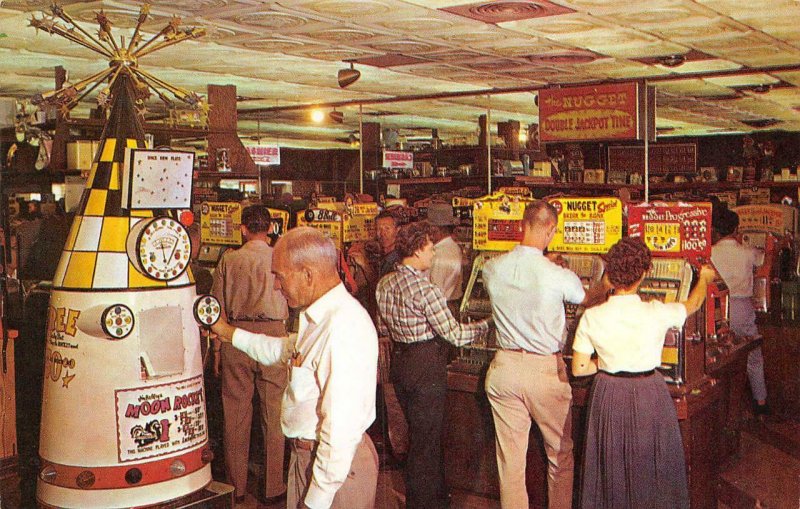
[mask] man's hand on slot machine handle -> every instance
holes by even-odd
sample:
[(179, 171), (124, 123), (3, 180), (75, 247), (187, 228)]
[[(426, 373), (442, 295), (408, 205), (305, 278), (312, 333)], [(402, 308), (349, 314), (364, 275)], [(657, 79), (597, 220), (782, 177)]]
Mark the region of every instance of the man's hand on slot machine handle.
[(220, 316), (219, 320), (215, 324), (211, 325), (211, 329), (214, 334), (216, 334), (218, 341), (232, 343), (232, 337), (236, 329), (236, 328), (229, 324), (224, 316)]

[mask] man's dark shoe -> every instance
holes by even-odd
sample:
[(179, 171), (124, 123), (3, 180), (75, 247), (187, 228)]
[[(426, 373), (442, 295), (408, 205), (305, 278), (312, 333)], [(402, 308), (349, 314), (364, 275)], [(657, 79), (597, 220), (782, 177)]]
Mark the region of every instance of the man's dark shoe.
[(258, 497), (259, 504), (268, 505), (272, 505), (286, 500), (287, 493), (285, 490), (283, 493), (275, 496), (267, 497), (261, 493)]

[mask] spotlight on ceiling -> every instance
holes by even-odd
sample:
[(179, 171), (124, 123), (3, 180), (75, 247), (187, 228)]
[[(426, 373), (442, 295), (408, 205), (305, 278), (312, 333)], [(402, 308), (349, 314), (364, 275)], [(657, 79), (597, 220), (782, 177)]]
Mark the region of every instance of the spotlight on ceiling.
[(359, 79), (361, 75), (360, 71), (354, 69), (352, 61), (350, 64), (350, 68), (340, 69), (337, 74), (337, 78), (338, 84), (340, 88), (345, 88), (355, 82)]
[(328, 116), (331, 121), (335, 123), (339, 124), (343, 123), (344, 116), (343, 112), (338, 111), (334, 109), (333, 111), (329, 112)]
[(658, 60), (660, 64), (666, 67), (677, 67), (681, 65), (686, 61), (686, 57), (681, 54), (673, 54), (675, 55), (670, 55), (662, 57)]
[(324, 120), (325, 116), (325, 114), (322, 110), (318, 109), (315, 109), (311, 110), (311, 120), (316, 123), (320, 123)]

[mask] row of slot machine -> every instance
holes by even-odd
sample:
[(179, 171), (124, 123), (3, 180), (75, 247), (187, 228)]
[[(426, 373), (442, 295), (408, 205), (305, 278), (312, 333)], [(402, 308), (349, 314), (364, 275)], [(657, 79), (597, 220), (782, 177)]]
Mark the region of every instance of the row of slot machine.
[[(322, 196), (309, 203), (307, 207), (294, 212), (281, 208), (268, 207), (271, 215), (271, 225), (269, 236), (273, 243), (289, 229), (294, 226), (309, 226), (319, 230), (332, 239), (338, 248), (342, 249), (354, 242), (360, 242), (375, 239), (375, 218), (380, 210), (376, 202), (359, 203), (349, 196), (342, 201), (338, 201), (331, 197)], [(210, 268), (215, 267), (224, 251), (229, 248), (241, 246), (243, 241), (240, 229), (241, 217), (244, 205), (237, 202), (204, 202), (200, 206), (201, 247), (197, 258), (201, 264)], [(396, 200), (396, 204), (390, 201), (383, 206), (405, 205), (405, 201)]]
[[(617, 198), (556, 197), (548, 199), (559, 212), (557, 232), (547, 251), (560, 254), (570, 269), (578, 275), (586, 288), (601, 280), (604, 268), (602, 256), (622, 237), (627, 224), (627, 235), (642, 237), (653, 254), (652, 264), (638, 293), (645, 300), (657, 299), (664, 302), (679, 302), (686, 299), (697, 278), (699, 267), (710, 259), (712, 242), (712, 207), (710, 203), (659, 202), (628, 205), (626, 210)], [(728, 319), (728, 289), (719, 278), (709, 286), (705, 305), (687, 320), (682, 328), (673, 328), (666, 334), (660, 370), (668, 383), (690, 389), (700, 383), (730, 356), (756, 338), (738, 338), (730, 331)], [(511, 249), (522, 239), (521, 220), (526, 204), (533, 199), (523, 193), (507, 193), (502, 192), (476, 199), (454, 198), (453, 203), (463, 217), (471, 217), (473, 224), (472, 249), (477, 252), (460, 308), (461, 320), (480, 319), (491, 315), (491, 305), (481, 278), (482, 268), (487, 260)], [(796, 209), (781, 204), (737, 207), (743, 243), (766, 250), (765, 262), (755, 273), (756, 310), (767, 311), (772, 304), (770, 288), (781, 260), (791, 256), (794, 233), (797, 227)], [(452, 370), (477, 374), (485, 370), (497, 347), (492, 331), (484, 343), (462, 347), (451, 366)], [(583, 310), (578, 306), (566, 304), (567, 330), (566, 354), (570, 354), (572, 337)]]

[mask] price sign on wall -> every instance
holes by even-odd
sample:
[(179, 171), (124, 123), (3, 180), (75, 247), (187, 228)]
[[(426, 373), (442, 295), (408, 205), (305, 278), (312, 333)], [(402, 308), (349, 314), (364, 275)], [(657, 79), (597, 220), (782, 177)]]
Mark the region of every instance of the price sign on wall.
[(250, 146), (246, 147), (248, 152), (253, 160), (258, 165), (280, 165), (280, 147), (276, 145), (258, 145), (256, 146)]
[(710, 259), (711, 249), (711, 213), (712, 207), (710, 203), (657, 203), (630, 205), (628, 213), (629, 221), (629, 237), (642, 237), (654, 256), (663, 257), (682, 257), (697, 262), (699, 257), (705, 260)]
[(413, 152), (393, 151), (383, 151), (383, 167), (388, 168), (413, 169)]
[[(683, 143), (679, 144), (655, 144), (649, 146), (649, 163), (648, 167), (650, 175), (664, 175), (668, 173), (693, 175), (697, 173), (697, 146), (693, 143)], [(644, 173), (645, 164), (643, 147), (635, 146), (608, 146), (608, 158), (609, 172), (618, 171), (629, 173)]]

